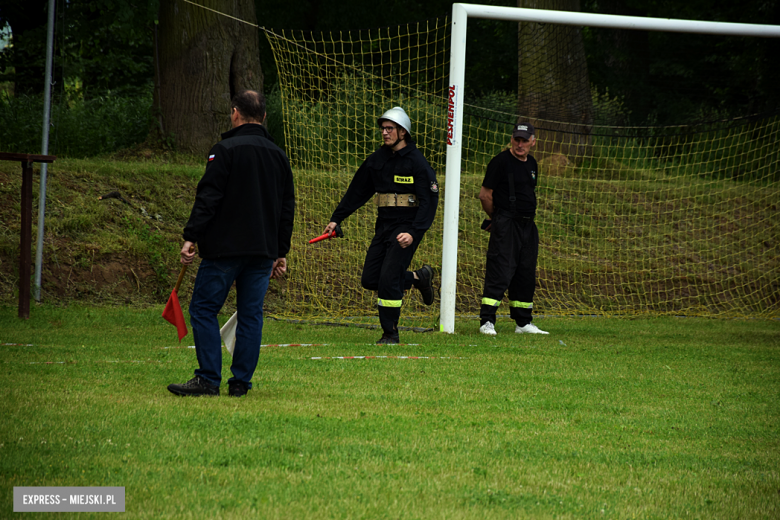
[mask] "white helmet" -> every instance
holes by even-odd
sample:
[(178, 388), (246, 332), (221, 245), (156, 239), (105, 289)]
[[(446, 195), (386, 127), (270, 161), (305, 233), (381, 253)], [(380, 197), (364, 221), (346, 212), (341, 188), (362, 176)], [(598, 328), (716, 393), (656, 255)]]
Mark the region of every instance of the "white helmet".
[(378, 125), (381, 126), (382, 121), (387, 120), (397, 124), (406, 130), (407, 134), (411, 136), (411, 123), (410, 119), (403, 108), (396, 106), (384, 113), (377, 121)]

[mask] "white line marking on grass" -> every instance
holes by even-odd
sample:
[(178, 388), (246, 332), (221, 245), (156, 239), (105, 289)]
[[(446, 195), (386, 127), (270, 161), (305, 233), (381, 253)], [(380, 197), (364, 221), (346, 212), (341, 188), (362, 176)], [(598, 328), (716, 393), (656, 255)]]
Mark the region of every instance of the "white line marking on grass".
[(261, 347), (302, 347), (323, 346), (328, 346), (328, 344), (268, 344), (266, 345), (261, 345)]
[(101, 361), (95, 361), (97, 364), (102, 362), (107, 363), (164, 363), (162, 362), (169, 363), (173, 362), (169, 360), (167, 361), (155, 360), (105, 360)]
[[(326, 346), (329, 344), (265, 344), (260, 346), (262, 348), (275, 347), (303, 347), (322, 346)], [(161, 349), (193, 349), (197, 348), (194, 345), (190, 346), (176, 346), (158, 347)]]
[[(96, 360), (90, 362), (97, 363), (173, 363), (169, 360), (165, 361), (159, 360)], [(48, 361), (46, 362), (26, 362), (23, 364), (77, 364), (77, 361)]]
[(417, 356), (335, 356), (331, 357), (311, 357), (310, 360), (363, 360), (386, 359), (418, 360), (425, 359), (429, 359), (433, 360), (438, 359), (467, 359), (460, 357), (439, 357)]

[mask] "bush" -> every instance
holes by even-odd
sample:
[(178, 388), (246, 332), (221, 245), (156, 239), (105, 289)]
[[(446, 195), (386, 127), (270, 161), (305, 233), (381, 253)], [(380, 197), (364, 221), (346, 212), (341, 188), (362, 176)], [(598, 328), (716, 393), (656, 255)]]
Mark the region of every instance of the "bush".
[[(110, 96), (92, 99), (53, 100), (49, 141), (49, 153), (61, 157), (89, 157), (111, 152), (143, 142), (147, 136), (152, 120), (152, 94), (134, 97), (115, 97)], [(41, 151), (43, 102), (38, 96), (11, 96), (7, 94), (0, 95), (0, 152), (37, 153)]]

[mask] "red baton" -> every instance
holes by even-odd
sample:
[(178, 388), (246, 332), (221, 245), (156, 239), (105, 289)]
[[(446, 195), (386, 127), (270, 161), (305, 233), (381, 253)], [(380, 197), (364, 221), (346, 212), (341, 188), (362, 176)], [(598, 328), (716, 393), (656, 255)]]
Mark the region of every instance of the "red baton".
[(309, 245), (320, 241), (323, 240), (332, 238), (336, 236), (336, 232), (334, 231), (329, 232), (331, 233), (327, 233), (320, 236), (312, 239), (308, 241)]
[(308, 241), (309, 244), (311, 244), (327, 239), (338, 237), (343, 237), (343, 232), (338, 224), (335, 229), (332, 231), (319, 236)]

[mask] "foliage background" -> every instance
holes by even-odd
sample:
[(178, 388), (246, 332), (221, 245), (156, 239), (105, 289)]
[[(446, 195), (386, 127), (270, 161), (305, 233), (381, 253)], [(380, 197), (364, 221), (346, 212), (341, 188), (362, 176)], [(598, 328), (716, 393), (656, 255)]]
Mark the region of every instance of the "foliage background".
[[(724, 38), (583, 28), (583, 37), (594, 95), (621, 102), (625, 125), (661, 125), (777, 111), (780, 106), (780, 65), (780, 38)], [(149, 129), (157, 131), (152, 119), (158, 115), (151, 105), (159, 0), (143, 0), (131, 3), (114, 0), (82, 0), (73, 2), (57, 1), (53, 98), (53, 128), (67, 124), (65, 112), (85, 109), (82, 103), (96, 100), (104, 105), (111, 98), (127, 98), (130, 105), (146, 105)], [(40, 143), (39, 113), (33, 109), (43, 89), (46, 31), (46, 2), (25, 3), (14, 0), (0, 0), (0, 28), (12, 31), (11, 43), (0, 50), (0, 94), (15, 105), (13, 115), (6, 114), (5, 121), (12, 121), (14, 129), (0, 138), (0, 151), (19, 151)], [(304, 0), (299, 2), (255, 1), (259, 26), (268, 31), (288, 30), (310, 32), (386, 27), (450, 15), (452, 2), (400, 0), (378, 10), (362, 8), (363, 0)], [(490, 106), (491, 97), (517, 91), (518, 46), (537, 42), (518, 42), (516, 23), (474, 19), (469, 22), (466, 87), (466, 101)], [(582, 12), (780, 25), (780, 2), (755, 0), (737, 3), (724, 0), (677, 2), (666, 0), (581, 0)], [(276, 66), (262, 30), (258, 32), (266, 92), (274, 92), (277, 82)], [(106, 151), (106, 142), (98, 140), (93, 148), (86, 149), (52, 138), (49, 152), (61, 156), (95, 155)], [(128, 133), (120, 120), (125, 137), (107, 145), (119, 149), (147, 137), (133, 127)], [(540, 0), (522, 4), (542, 9), (552, 1)], [(515, 6), (515, 1), (487, 0), (487, 4)], [(165, 143), (167, 136), (152, 133), (152, 137)], [(22, 99), (33, 94), (34, 101)], [(18, 117), (29, 111), (30, 117)]]

